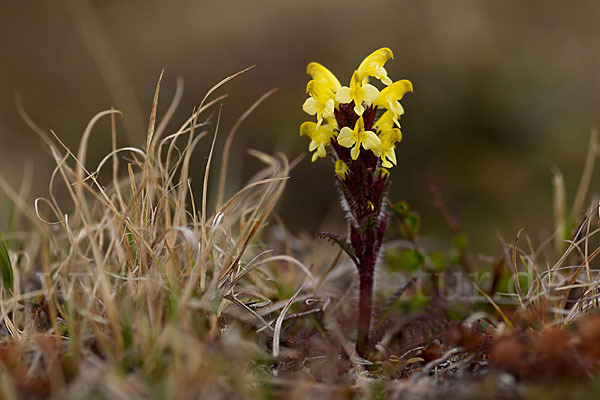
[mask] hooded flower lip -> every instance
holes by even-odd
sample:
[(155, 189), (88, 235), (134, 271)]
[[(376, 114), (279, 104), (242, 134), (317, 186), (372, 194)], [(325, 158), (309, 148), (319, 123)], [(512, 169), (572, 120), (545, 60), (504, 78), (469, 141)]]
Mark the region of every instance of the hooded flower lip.
[(350, 82), (350, 87), (346, 87), (344, 86), (338, 89), (336, 93), (336, 100), (340, 103), (349, 103), (354, 100), (354, 112), (361, 117), (365, 109), (363, 105), (363, 101), (368, 106), (379, 97), (380, 94), (378, 89), (374, 86), (367, 83), (363, 84), (359, 77), (358, 71), (355, 71)]
[(394, 123), (400, 128), (398, 117), (404, 114), (404, 110), (402, 106), (399, 102), (407, 92), (413, 92), (413, 87), (411, 82), (407, 80), (401, 80), (393, 83), (381, 91), (378, 98), (372, 103), (375, 105), (386, 109), (392, 113)]
[(311, 95), (303, 104), (303, 110), (310, 115), (317, 115), (317, 127), (321, 126), (323, 119), (334, 118), (335, 101), (334, 103), (335, 96), (334, 92), (324, 83), (312, 79), (307, 85), (306, 91)]
[(402, 134), (400, 129), (394, 127), (394, 116), (391, 111), (387, 111), (382, 114), (378, 120), (374, 125), (373, 128), (377, 130), (381, 143), (381, 152), (377, 155), (381, 157), (383, 167), (390, 168), (397, 164), (395, 153), (395, 143), (400, 142), (402, 138)]
[(396, 128), (391, 128), (393, 129), (383, 131), (379, 136), (381, 143), (381, 150), (380, 157), (382, 161), (382, 166), (386, 168), (390, 168), (397, 164), (395, 152), (395, 143), (401, 141), (402, 135), (400, 129)]
[(389, 59), (394, 57), (391, 49), (385, 47), (377, 50), (370, 54), (362, 61), (357, 70), (360, 80), (364, 83), (368, 82), (368, 77), (371, 76), (380, 80), (383, 84), (388, 85), (392, 84), (392, 80), (388, 76), (384, 65)]
[(311, 76), (315, 81), (320, 82), (324, 84), (331, 90), (335, 93), (341, 86), (340, 82), (334, 74), (328, 69), (322, 65), (316, 62), (312, 62), (307, 65), (306, 73)]
[(390, 111), (385, 111), (373, 125), (373, 128), (377, 130), (380, 134), (383, 131), (391, 129), (394, 127), (393, 113)]
[(373, 131), (365, 131), (364, 122), (362, 115), (356, 122), (354, 129), (350, 129), (349, 127), (343, 127), (338, 135), (337, 140), (340, 145), (347, 148), (353, 147), (351, 151), (351, 157), (354, 161), (357, 159), (360, 153), (361, 144), (365, 150), (372, 150), (377, 155), (379, 155), (381, 150), (381, 140)]
[(311, 140), (309, 147), (309, 151), (314, 151), (311, 160), (312, 162), (316, 161), (319, 157), (326, 157), (327, 153), (324, 147), (330, 144), (331, 138), (336, 135), (333, 129), (329, 124), (318, 126), (313, 122), (308, 121), (301, 124), (300, 129), (300, 135), (308, 136)]

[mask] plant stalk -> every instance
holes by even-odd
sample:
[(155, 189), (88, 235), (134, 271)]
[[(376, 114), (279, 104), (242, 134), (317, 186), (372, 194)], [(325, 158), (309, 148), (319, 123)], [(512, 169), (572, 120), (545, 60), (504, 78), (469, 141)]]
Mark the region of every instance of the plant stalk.
[(371, 321), (372, 299), (373, 295), (374, 265), (366, 263), (361, 265), (359, 294), (358, 334), (357, 338), (356, 347), (357, 353), (362, 357), (367, 357), (370, 350), (369, 337)]
[[(347, 212), (346, 217), (350, 224), (350, 238), (351, 256), (357, 267), (359, 276), (358, 327), (356, 350), (361, 357), (367, 358), (371, 352), (370, 333), (374, 279), (374, 272), (387, 222), (387, 214), (385, 210), (385, 201), (390, 183), (386, 175), (379, 170), (378, 157), (369, 151), (362, 150), (357, 160), (352, 160), (350, 156), (350, 150), (342, 147), (336, 143), (331, 143), (338, 158), (348, 164), (349, 171), (345, 178), (336, 175), (336, 183)], [(340, 106), (336, 113), (336, 118), (340, 129), (345, 126), (353, 128), (358, 117), (354, 112), (352, 104)], [(375, 119), (376, 107), (368, 107), (363, 114), (365, 130), (371, 130)]]

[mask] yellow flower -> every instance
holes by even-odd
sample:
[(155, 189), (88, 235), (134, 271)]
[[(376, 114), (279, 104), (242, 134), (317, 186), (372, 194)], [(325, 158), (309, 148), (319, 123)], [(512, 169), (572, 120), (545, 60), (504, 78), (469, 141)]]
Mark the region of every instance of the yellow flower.
[(325, 148), (330, 142), (335, 133), (329, 124), (325, 125), (319, 126), (313, 122), (308, 121), (301, 124), (300, 129), (300, 135), (307, 135), (311, 140), (309, 147), (309, 151), (314, 151), (312, 158), (312, 162), (316, 161), (318, 157), (326, 157), (327, 154)]
[(372, 131), (365, 131), (362, 115), (356, 122), (354, 129), (350, 129), (349, 127), (343, 127), (338, 135), (337, 140), (340, 145), (347, 148), (353, 147), (351, 151), (351, 157), (354, 161), (358, 158), (360, 151), (360, 145), (366, 150), (372, 150), (377, 156), (380, 153), (381, 141), (379, 137)]
[(353, 100), (355, 105), (354, 110), (358, 116), (362, 116), (364, 110), (363, 101), (368, 106), (379, 97), (379, 90), (375, 87), (367, 83), (363, 85), (357, 71), (354, 71), (349, 87), (343, 86), (337, 90), (335, 98), (339, 103), (349, 103)]
[(378, 131), (381, 132), (385, 130), (389, 130), (393, 128), (394, 126), (394, 117), (392, 112), (390, 111), (385, 111), (373, 125), (373, 128)]
[(368, 77), (371, 76), (380, 80), (384, 84), (389, 86), (392, 82), (388, 76), (386, 70), (383, 65), (391, 58), (393, 58), (393, 54), (392, 50), (386, 47), (387, 48), (381, 48), (373, 52), (362, 61), (357, 71), (361, 82), (365, 83), (368, 82)]
[(377, 106), (385, 108), (393, 114), (393, 122), (399, 127), (398, 117), (404, 113), (404, 109), (399, 102), (406, 93), (414, 90), (411, 82), (407, 80), (401, 80), (393, 83), (381, 91), (379, 97), (372, 103)]
[(324, 119), (330, 118), (334, 118), (334, 110), (335, 104), (334, 100), (335, 96), (334, 92), (324, 83), (312, 79), (307, 85), (307, 93), (309, 93), (311, 97), (306, 100), (303, 105), (303, 110), (310, 115), (317, 115), (317, 127), (320, 127)]
[(330, 89), (335, 92), (342, 86), (337, 78), (332, 72), (322, 65), (316, 62), (312, 62), (308, 64), (306, 71), (315, 81), (320, 82), (324, 84)]
[(379, 137), (381, 141), (381, 152), (380, 156), (382, 161), (382, 166), (386, 168), (391, 168), (392, 166), (397, 164), (395, 152), (395, 143), (401, 141), (402, 137), (401, 131), (397, 128), (392, 128), (394, 129), (384, 131), (380, 133)]
[(345, 162), (340, 159), (338, 159), (335, 164), (335, 171), (337, 175), (339, 175), (344, 181), (346, 178), (346, 174), (348, 173), (349, 169), (349, 168)]
[(391, 168), (392, 166), (397, 164), (395, 153), (395, 143), (401, 141), (402, 137), (400, 129), (394, 127), (394, 114), (390, 111), (386, 111), (377, 121), (373, 126), (378, 131), (381, 142), (381, 152), (377, 155), (381, 157), (383, 167), (387, 168)]

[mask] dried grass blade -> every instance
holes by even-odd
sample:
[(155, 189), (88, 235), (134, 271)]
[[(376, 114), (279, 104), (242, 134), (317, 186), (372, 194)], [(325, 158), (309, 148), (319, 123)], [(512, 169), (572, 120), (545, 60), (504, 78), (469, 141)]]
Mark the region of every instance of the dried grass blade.
[(309, 282), (305, 282), (296, 292), (290, 299), (282, 310), (277, 319), (274, 331), (273, 342), (273, 357), (277, 358), (279, 356), (280, 348), (280, 337), (282, 325), (285, 315), (297, 297), (308, 283)]
[(153, 136), (155, 131), (156, 118), (157, 112), (158, 101), (160, 89), (160, 85), (164, 74), (164, 68), (160, 74), (156, 87), (152, 105), (150, 117), (148, 125), (146, 144), (146, 153), (148, 156), (146, 159), (146, 163), (150, 162), (151, 153), (150, 152), (153, 140)]

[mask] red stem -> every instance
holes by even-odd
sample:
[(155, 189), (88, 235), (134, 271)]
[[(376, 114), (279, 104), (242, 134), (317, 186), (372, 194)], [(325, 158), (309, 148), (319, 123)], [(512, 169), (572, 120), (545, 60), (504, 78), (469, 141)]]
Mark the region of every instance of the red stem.
[[(388, 181), (386, 177), (378, 174), (378, 158), (372, 152), (361, 150), (358, 160), (350, 160), (350, 150), (332, 141), (333, 147), (339, 159), (349, 164), (350, 170), (345, 179), (337, 178), (341, 196), (345, 197), (352, 215), (350, 219), (352, 223), (350, 235), (350, 241), (355, 253), (359, 277), (359, 294), (358, 335), (356, 345), (356, 352), (365, 359), (369, 356), (371, 348), (369, 338), (373, 297), (374, 271), (386, 225), (386, 214), (381, 212), (384, 206), (383, 202), (386, 197)], [(353, 109), (353, 103), (340, 105), (335, 113), (339, 128), (348, 127), (353, 128), (358, 118)], [(376, 115), (377, 107), (368, 107), (363, 116), (366, 130), (371, 130)]]
[(369, 335), (371, 321), (374, 269), (374, 263), (369, 260), (361, 261), (360, 271), (359, 304), (358, 329), (358, 335), (356, 345), (357, 352), (362, 358), (367, 358), (370, 352)]

